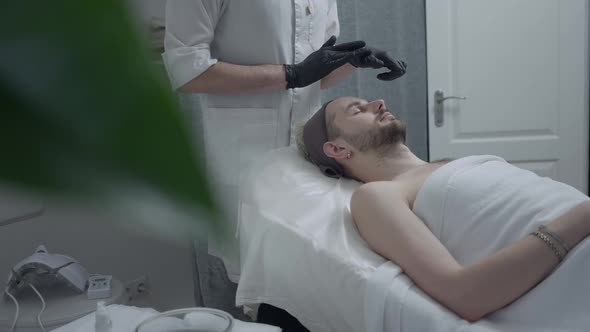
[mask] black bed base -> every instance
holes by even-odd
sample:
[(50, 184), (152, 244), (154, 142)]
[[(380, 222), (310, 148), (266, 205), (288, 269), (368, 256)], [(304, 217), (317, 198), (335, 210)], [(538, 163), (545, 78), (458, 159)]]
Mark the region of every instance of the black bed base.
[(301, 324), (296, 318), (291, 315), (286, 311), (282, 309), (263, 303), (258, 308), (257, 322), (271, 325), (280, 327), (284, 332), (311, 332)]

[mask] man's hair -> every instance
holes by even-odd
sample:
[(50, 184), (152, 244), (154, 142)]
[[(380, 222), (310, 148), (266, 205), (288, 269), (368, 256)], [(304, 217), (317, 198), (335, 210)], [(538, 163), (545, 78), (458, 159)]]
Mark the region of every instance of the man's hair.
[(308, 151), (304, 142), (303, 135), (305, 125), (305, 121), (304, 123), (300, 123), (296, 125), (295, 130), (295, 137), (296, 143), (298, 150), (302, 153), (304, 157), (307, 161), (312, 162)]
[(339, 128), (335, 125), (335, 122), (336, 112), (331, 112), (333, 113), (327, 115), (326, 119), (327, 135), (329, 140), (333, 140), (337, 138), (341, 135), (341, 132)]
[[(309, 163), (315, 164), (311, 157), (304, 140), (304, 128), (309, 119), (304, 122), (297, 124), (295, 127), (295, 139), (297, 147), (300, 152)], [(333, 140), (337, 138), (341, 135), (341, 131), (335, 124), (335, 117), (336, 113), (332, 111), (332, 114), (328, 115), (326, 119), (326, 127), (327, 135), (329, 140)], [(343, 168), (341, 176), (347, 178), (351, 177), (347, 173)]]
[[(307, 161), (312, 162), (310, 155), (308, 151), (304, 142), (303, 136), (305, 124), (309, 119), (301, 123), (297, 124), (295, 127), (295, 134), (296, 144), (298, 149), (304, 156)], [(333, 140), (339, 137), (342, 131), (335, 125), (335, 120), (336, 112), (331, 112), (333, 113), (328, 115), (326, 121), (326, 125), (327, 135), (329, 140)]]
[[(295, 137), (296, 143), (298, 150), (302, 153), (306, 160), (313, 163), (309, 153), (304, 142), (304, 129), (305, 125), (309, 119), (308, 119), (303, 122), (296, 125), (295, 128)], [(337, 113), (333, 112), (327, 116), (326, 121), (326, 127), (327, 135), (329, 140), (333, 140), (337, 138), (341, 135), (341, 131), (335, 124), (335, 119)]]

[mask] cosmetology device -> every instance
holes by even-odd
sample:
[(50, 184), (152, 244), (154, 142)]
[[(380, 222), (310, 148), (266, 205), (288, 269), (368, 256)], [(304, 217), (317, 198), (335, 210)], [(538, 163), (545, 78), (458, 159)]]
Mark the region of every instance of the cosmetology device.
[[(39, 245), (33, 254), (18, 262), (10, 271), (0, 303), (0, 330), (12, 332), (18, 326), (18, 331), (45, 331), (66, 324), (95, 310), (97, 306), (97, 300), (102, 299), (108, 304), (122, 302), (125, 292), (125, 287), (111, 276), (90, 274), (80, 263), (71, 257), (60, 254), (50, 253), (45, 246)], [(14, 309), (13, 314), (8, 311), (12, 303)]]

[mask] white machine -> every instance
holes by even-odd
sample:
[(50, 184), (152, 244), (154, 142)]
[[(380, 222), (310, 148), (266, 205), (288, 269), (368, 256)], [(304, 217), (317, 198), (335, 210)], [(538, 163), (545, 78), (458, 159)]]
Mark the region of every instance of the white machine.
[(77, 293), (83, 293), (86, 289), (87, 282), (89, 278), (89, 274), (84, 267), (71, 257), (59, 254), (50, 254), (45, 247), (46, 246), (40, 245), (33, 254), (15, 265), (10, 274), (8, 281), (8, 290), (12, 295), (16, 295), (24, 289), (32, 285), (39, 287), (48, 288), (62, 282)]
[(22, 332), (43, 331), (50, 330), (68, 323), (96, 310), (98, 300), (104, 301), (105, 304), (122, 303), (126, 301), (125, 288), (121, 282), (107, 275), (90, 275), (84, 267), (74, 259), (68, 256), (49, 253), (45, 246), (40, 245), (33, 254), (15, 265), (10, 272), (2, 301), (0, 301), (0, 331), (13, 331)]

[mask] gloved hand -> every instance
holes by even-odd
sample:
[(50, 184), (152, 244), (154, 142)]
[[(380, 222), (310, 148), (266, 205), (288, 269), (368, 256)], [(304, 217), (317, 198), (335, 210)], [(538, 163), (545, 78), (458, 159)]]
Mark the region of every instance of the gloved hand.
[(393, 59), (387, 52), (371, 47), (366, 47), (372, 52), (368, 55), (363, 55), (359, 54), (352, 59), (349, 63), (358, 68), (371, 68), (376, 69), (385, 67), (389, 69), (389, 72), (381, 73), (377, 75), (377, 79), (389, 81), (396, 79), (404, 75), (406, 71), (406, 63), (403, 61)]
[(287, 89), (305, 87), (323, 78), (334, 70), (347, 63), (356, 57), (361, 57), (369, 55), (370, 51), (365, 46), (365, 42), (361, 41), (356, 41), (335, 45), (336, 37), (332, 36), (321, 48), (312, 53), (300, 63), (290, 65), (288, 64), (284, 65), (285, 69), (287, 85)]

